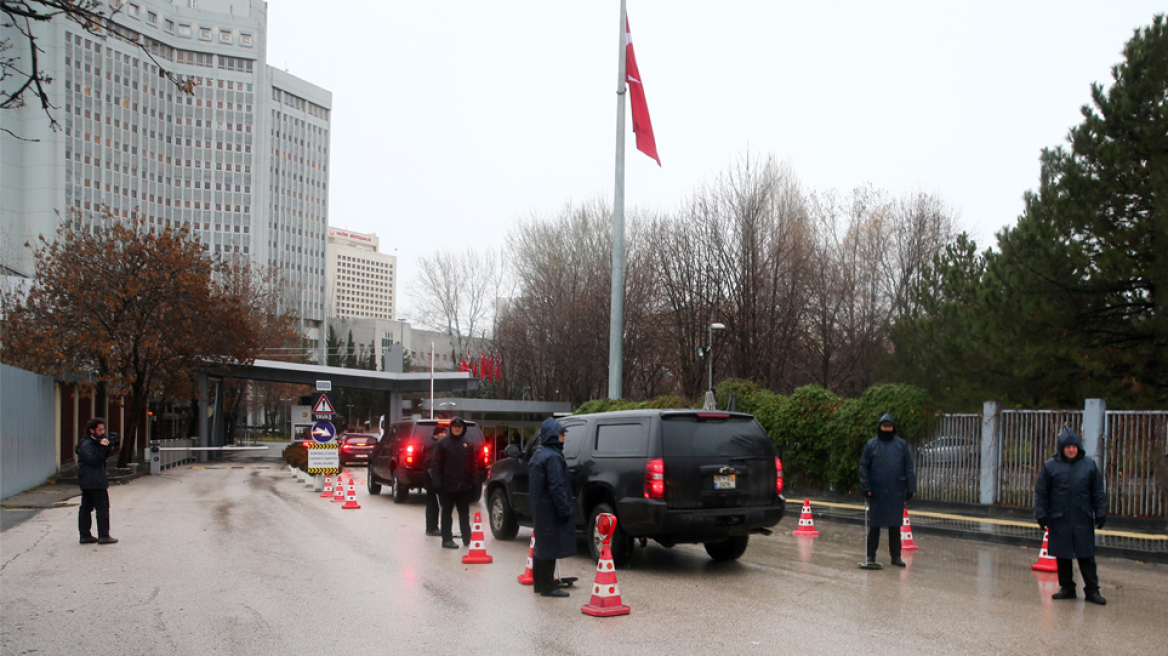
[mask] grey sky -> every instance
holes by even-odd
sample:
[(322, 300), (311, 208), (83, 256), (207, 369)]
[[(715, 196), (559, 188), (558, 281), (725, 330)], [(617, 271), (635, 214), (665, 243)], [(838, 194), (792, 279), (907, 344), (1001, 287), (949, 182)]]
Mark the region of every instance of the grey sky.
[[(1132, 31), (1168, 8), (1161, 2), (863, 2), (797, 3), (774, 0), (628, 0), (631, 28), (663, 167), (627, 145), (627, 208), (670, 209), (743, 153), (770, 154), (789, 164), (807, 189), (845, 191), (867, 182), (897, 195), (917, 189), (937, 194), (959, 212), (959, 224), (984, 247), (1021, 212), (1021, 194), (1037, 185), (1040, 148), (1061, 144), (1088, 99), (1091, 82), (1106, 83)], [(599, 196), (611, 199), (613, 187), (618, 1), (562, 2), (545, 0), (318, 3), (306, 0), (269, 0), (268, 62), (333, 91), (330, 224), (381, 235), (382, 250), (400, 257), (399, 307), (409, 316), (408, 284), (415, 278), (417, 260), (444, 248), (500, 246), (516, 217), (553, 214), (567, 203)]]

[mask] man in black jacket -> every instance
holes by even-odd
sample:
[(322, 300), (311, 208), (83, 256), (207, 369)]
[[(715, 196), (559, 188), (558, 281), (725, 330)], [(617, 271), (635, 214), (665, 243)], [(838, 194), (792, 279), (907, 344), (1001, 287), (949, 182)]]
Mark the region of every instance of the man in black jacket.
[(452, 526), (452, 510), (457, 507), (464, 546), (469, 546), (471, 534), (469, 515), (469, 503), (476, 478), (477, 459), (472, 445), (466, 441), (466, 426), (462, 418), (456, 417), (451, 420), (448, 435), (437, 442), (430, 470), (431, 483), (438, 492), (441, 505), (441, 517), (442, 547), (455, 549), (459, 546), (453, 541)]
[(1045, 462), (1036, 483), (1035, 492), (1035, 514), (1039, 526), (1049, 531), (1048, 553), (1056, 559), (1060, 589), (1052, 599), (1076, 599), (1076, 588), (1073, 576), (1072, 558), (1078, 558), (1086, 600), (1099, 605), (1106, 605), (1106, 600), (1100, 595), (1095, 558), (1095, 528), (1102, 529), (1106, 520), (1106, 497), (1103, 478), (1092, 458), (1085, 457), (1080, 438), (1074, 430), (1068, 427), (1063, 429), (1058, 438), (1056, 455)]
[(862, 569), (881, 569), (875, 559), (879, 541), (880, 527), (888, 528), (890, 560), (895, 567), (907, 567), (901, 556), (900, 527), (902, 523), (906, 501), (912, 498), (916, 490), (915, 470), (907, 443), (895, 434), (895, 423), (892, 415), (886, 413), (880, 420), (877, 435), (866, 444), (861, 456), (860, 471), (860, 488), (869, 507), (870, 521), (865, 562), (860, 565)]
[[(105, 421), (100, 418), (92, 418), (86, 425), (85, 431), (75, 449), (77, 456), (79, 485), (81, 490), (81, 503), (79, 513), (80, 544), (112, 544), (119, 541), (109, 535), (109, 508), (108, 481), (106, 469), (106, 460), (111, 453), (110, 442), (105, 433)], [(94, 538), (91, 532), (93, 510), (96, 511), (98, 532), (98, 537)]]
[(437, 536), (441, 535), (439, 527), (439, 504), (438, 493), (430, 477), (429, 471), (432, 467), (434, 455), (437, 449), (437, 445), (446, 432), (446, 428), (440, 425), (435, 427), (433, 434), (427, 438), (425, 451), (426, 477), (424, 484), (426, 491), (426, 502), (425, 519), (427, 536)]

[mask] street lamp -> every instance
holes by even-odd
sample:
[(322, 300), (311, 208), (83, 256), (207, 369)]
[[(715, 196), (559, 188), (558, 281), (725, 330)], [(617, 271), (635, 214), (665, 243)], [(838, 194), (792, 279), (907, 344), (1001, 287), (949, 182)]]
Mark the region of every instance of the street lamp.
[[(287, 420), (289, 419), (284, 409), (282, 409), (281, 414), (281, 422), (285, 430), (281, 432), (287, 432), (288, 425), (289, 421)], [(286, 399), (282, 398), (278, 400), (282, 404), (289, 401), (290, 403), (291, 399)]]
[(707, 358), (708, 372), (708, 387), (704, 404), (703, 409), (708, 410), (716, 409), (716, 403), (712, 381), (712, 349), (713, 331), (727, 329), (724, 324), (715, 322), (709, 326), (708, 335), (708, 345), (705, 347), (698, 347), (698, 356)]

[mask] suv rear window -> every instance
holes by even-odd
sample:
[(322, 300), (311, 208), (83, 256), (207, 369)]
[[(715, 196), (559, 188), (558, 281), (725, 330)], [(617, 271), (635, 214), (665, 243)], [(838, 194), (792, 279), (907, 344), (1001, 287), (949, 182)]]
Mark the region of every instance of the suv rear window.
[(595, 451), (597, 456), (642, 456), (646, 454), (648, 442), (648, 433), (647, 426), (642, 423), (630, 423), (628, 424), (601, 424), (597, 428)]
[(753, 418), (732, 416), (720, 417), (704, 417), (695, 415), (667, 415), (662, 417), (662, 430), (663, 452), (666, 457), (705, 457), (709, 456), (732, 457), (738, 456), (765, 457), (770, 456), (767, 447), (771, 441)]

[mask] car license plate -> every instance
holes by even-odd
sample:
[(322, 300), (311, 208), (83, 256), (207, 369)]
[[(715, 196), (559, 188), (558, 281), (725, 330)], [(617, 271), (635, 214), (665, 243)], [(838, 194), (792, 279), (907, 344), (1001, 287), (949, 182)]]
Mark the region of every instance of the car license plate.
[(730, 475), (714, 475), (713, 480), (715, 490), (721, 490), (736, 489), (736, 475), (732, 474)]

